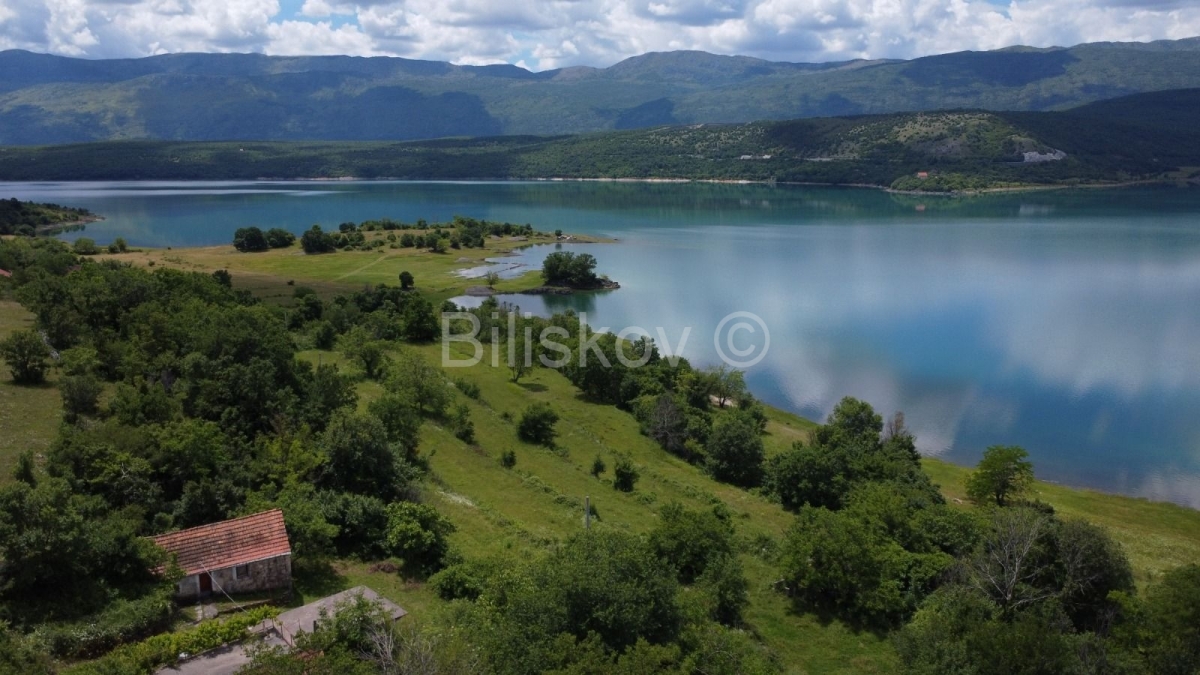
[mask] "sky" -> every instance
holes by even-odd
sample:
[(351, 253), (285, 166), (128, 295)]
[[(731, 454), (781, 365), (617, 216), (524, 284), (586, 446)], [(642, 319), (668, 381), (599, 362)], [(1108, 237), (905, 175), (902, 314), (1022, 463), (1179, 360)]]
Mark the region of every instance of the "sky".
[(511, 63), (537, 71), (581, 64), (602, 67), (644, 52), (693, 49), (722, 54), (741, 54), (778, 61), (817, 62), (864, 58), (906, 58), (964, 50), (985, 50), (1015, 45), (1068, 46), (1085, 42), (1176, 39), (1200, 35), (1200, 0), (359, 0), (0, 0), (0, 50), (13, 48), (87, 58), (137, 57), (174, 52), (258, 52), (276, 55), (331, 54), (400, 56), (466, 64)]

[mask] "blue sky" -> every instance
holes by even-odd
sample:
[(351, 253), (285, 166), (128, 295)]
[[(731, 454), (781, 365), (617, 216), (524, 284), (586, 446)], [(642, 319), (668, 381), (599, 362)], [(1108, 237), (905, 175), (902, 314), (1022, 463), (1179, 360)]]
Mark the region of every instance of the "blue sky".
[(812, 62), (861, 58), (904, 58), (969, 49), (992, 49), (1019, 44), (1044, 47), (1102, 40), (1139, 41), (1200, 36), (1200, 3), (1188, 0), (519, 0), (57, 0), (0, 0), (0, 46), (91, 58), (130, 57), (181, 51), (386, 55), (441, 60), (467, 64), (512, 63), (537, 70), (575, 65), (607, 66), (629, 56), (652, 51), (691, 49), (780, 60)]

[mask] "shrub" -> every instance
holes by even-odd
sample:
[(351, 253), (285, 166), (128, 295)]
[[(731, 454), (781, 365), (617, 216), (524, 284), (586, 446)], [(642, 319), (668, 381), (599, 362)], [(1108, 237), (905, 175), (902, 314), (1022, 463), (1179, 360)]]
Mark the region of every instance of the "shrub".
[(622, 457), (617, 460), (614, 467), (614, 488), (620, 491), (627, 492), (633, 491), (640, 474), (630, 459)]
[(0, 343), (0, 356), (8, 365), (15, 383), (25, 385), (39, 384), (43, 382), (49, 365), (47, 360), (50, 355), (50, 351), (39, 333), (31, 329), (13, 333)]
[(295, 235), (288, 231), (281, 228), (272, 228), (266, 232), (265, 238), (270, 248), (287, 248), (293, 245), (296, 239)]
[(479, 400), (481, 396), (481, 390), (478, 384), (464, 378), (457, 378), (454, 382), (456, 388), (466, 396), (474, 400)]
[(470, 418), (470, 411), (467, 405), (463, 404), (456, 407), (451, 423), (454, 429), (454, 433), (457, 438), (465, 443), (469, 444), (474, 443), (475, 437), (474, 425)]
[(245, 252), (259, 252), (268, 250), (269, 246), (268, 240), (261, 229), (257, 227), (244, 227), (236, 230), (233, 239), (233, 245), (238, 251)]
[(556, 434), (554, 427), (559, 419), (558, 415), (552, 410), (548, 404), (539, 402), (529, 405), (522, 415), (518, 424), (517, 432), (520, 439), (526, 442), (552, 447)]
[(306, 254), (317, 254), (331, 252), (335, 250), (335, 242), (333, 237), (329, 234), (324, 232), (319, 225), (313, 225), (310, 229), (303, 234), (301, 238), (301, 244), (302, 248)]
[(102, 612), (83, 621), (60, 624), (45, 624), (33, 633), (32, 637), (46, 652), (61, 658), (90, 658), (109, 651), (126, 642), (140, 639), (168, 628), (173, 617), (174, 609), (170, 587), (165, 587), (136, 600), (117, 600)]
[(138, 643), (120, 647), (104, 657), (93, 662), (82, 664), (64, 671), (72, 675), (99, 675), (113, 673), (129, 675), (153, 673), (160, 666), (176, 662), (180, 654), (196, 654), (232, 642), (244, 639), (249, 628), (277, 615), (278, 610), (273, 607), (261, 607), (234, 616), (224, 621), (209, 621), (189, 630), (159, 634)]
[(509, 449), (504, 451), (501, 455), (501, 465), (505, 468), (511, 468), (515, 466), (517, 460), (516, 455), (514, 450)]
[(74, 242), (72, 247), (74, 252), (79, 255), (94, 255), (100, 252), (94, 240), (86, 237), (81, 237)]
[(494, 571), (491, 566), (477, 561), (467, 561), (452, 565), (430, 577), (429, 582), (438, 596), (445, 600), (465, 599), (473, 601), (479, 597), (487, 587), (488, 582)]

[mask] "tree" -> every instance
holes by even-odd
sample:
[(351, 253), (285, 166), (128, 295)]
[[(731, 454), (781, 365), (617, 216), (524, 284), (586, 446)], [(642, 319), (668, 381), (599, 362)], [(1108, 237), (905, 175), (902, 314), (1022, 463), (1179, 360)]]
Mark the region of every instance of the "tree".
[(835, 449), (819, 447), (796, 442), (789, 450), (772, 457), (767, 461), (764, 474), (764, 488), (779, 501), (786, 510), (795, 511), (806, 505), (835, 509), (840, 508), (843, 499), (850, 491), (849, 468), (847, 454)]
[(385, 349), (386, 345), (384, 341), (375, 339), (364, 326), (357, 326), (339, 339), (339, 343), (346, 357), (358, 363), (367, 378), (373, 380), (379, 379), (385, 372), (385, 365), (388, 359)]
[(749, 584), (744, 574), (742, 566), (735, 553), (721, 553), (710, 557), (703, 572), (697, 580), (697, 584), (707, 597), (710, 604), (710, 615), (714, 620), (727, 625), (735, 625), (741, 622), (742, 610), (748, 602)]
[(316, 368), (306, 389), (306, 400), (304, 408), (304, 419), (311, 429), (318, 432), (323, 430), (331, 415), (338, 409), (355, 407), (358, 397), (353, 380), (349, 377), (340, 373), (337, 365), (323, 364)]
[(505, 346), (507, 350), (505, 358), (510, 372), (510, 380), (514, 383), (518, 383), (523, 376), (534, 367), (534, 361), (535, 357), (532, 344), (526, 340), (523, 334), (519, 334), (512, 336)]
[(1007, 616), (1020, 609), (1052, 597), (1056, 593), (1047, 576), (1054, 562), (1052, 555), (1049, 551), (1051, 522), (1048, 516), (1027, 508), (998, 510), (993, 516), (990, 530), (973, 556), (967, 562), (968, 584), (987, 597)]
[(399, 279), (402, 290), (408, 290), (414, 287), (415, 281), (414, 277), (409, 271), (403, 271), (399, 273)]
[(85, 237), (81, 237), (76, 239), (72, 247), (74, 252), (79, 255), (83, 255), (87, 256), (94, 255), (100, 252), (100, 251), (93, 239)]
[(452, 394), (441, 370), (425, 361), (419, 354), (406, 350), (398, 351), (385, 384), (387, 391), (408, 397), (422, 414), (432, 417), (442, 416), (450, 402)]
[(402, 448), (409, 459), (415, 459), (418, 443), (418, 434), (422, 421), (420, 408), (409, 394), (399, 391), (388, 391), (368, 405), (368, 411), (382, 422), (385, 428), (389, 441), (398, 445)]
[(903, 608), (904, 602), (896, 570), (889, 569), (884, 545), (865, 523), (845, 512), (832, 512), (822, 508), (804, 507), (799, 511), (796, 523), (788, 533), (783, 548), (781, 566), (790, 591), (796, 600), (803, 604), (833, 611), (845, 618), (860, 622), (884, 621)]
[(386, 546), (390, 554), (400, 558), (423, 574), (429, 574), (441, 568), (449, 546), (447, 538), (455, 529), (452, 523), (431, 506), (409, 502), (397, 502), (387, 506), (387, 517)]
[(546, 671), (547, 664), (565, 662), (563, 649), (573, 649), (580, 641), (596, 640), (595, 647), (611, 654), (623, 653), (640, 643), (669, 644), (678, 635), (683, 617), (678, 598), (678, 585), (670, 568), (663, 566), (638, 536), (620, 532), (595, 530), (574, 536), (509, 583), (492, 583), (479, 600), (482, 606), (495, 608), (479, 638), (497, 672), (526, 673)]
[(281, 228), (271, 228), (265, 234), (266, 241), (271, 248), (287, 248), (292, 246), (296, 242), (296, 237), (291, 232)]
[(675, 569), (680, 583), (691, 584), (703, 574), (715, 557), (734, 554), (734, 533), (732, 525), (714, 510), (690, 511), (678, 503), (671, 503), (661, 509), (658, 525), (650, 532), (648, 543), (657, 556)]
[(401, 459), (392, 451), (384, 425), (375, 417), (340, 409), (333, 415), (321, 440), (321, 447), (326, 459), (318, 480), (320, 485), (331, 489), (386, 498), (398, 495), (404, 486), (404, 477), (401, 473)]
[(596, 259), (590, 254), (580, 254), (564, 251), (557, 251), (548, 255), (543, 263), (542, 276), (545, 283), (549, 285), (562, 285), (574, 288), (592, 288), (598, 285), (599, 280), (594, 271), (597, 263)]
[(729, 402), (738, 400), (746, 394), (747, 388), (744, 379), (744, 374), (741, 370), (733, 369), (724, 364), (705, 373), (711, 381), (711, 391), (719, 407), (724, 408)]
[(336, 247), (333, 237), (327, 233), (323, 232), (322, 228), (318, 225), (313, 225), (310, 229), (303, 234), (301, 238), (301, 244), (302, 248), (306, 254), (317, 254), (330, 252), (334, 251)]
[(456, 438), (468, 444), (474, 443), (475, 439), (474, 425), (470, 418), (470, 408), (465, 404), (461, 404), (456, 407), (451, 423)]
[(63, 377), (59, 384), (59, 388), (63, 403), (64, 419), (69, 423), (73, 423), (81, 416), (94, 416), (98, 410), (98, 400), (102, 390), (102, 385), (94, 376), (84, 374)]
[(645, 431), (648, 436), (660, 444), (663, 449), (675, 455), (690, 459), (687, 443), (689, 437), (688, 428), (688, 420), (682, 408), (671, 394), (664, 393), (658, 396), (645, 426)]
[(559, 417), (548, 404), (538, 402), (529, 405), (523, 413), (518, 423), (517, 432), (519, 438), (525, 442), (553, 447), (556, 434), (554, 427)]
[(624, 492), (632, 492), (639, 477), (639, 473), (631, 460), (625, 457), (619, 457), (616, 461), (614, 467), (614, 478), (613, 483), (614, 489)]
[(1024, 449), (1017, 446), (992, 446), (987, 449), (976, 469), (967, 479), (967, 494), (972, 501), (978, 504), (993, 504), (1003, 507), (1012, 499), (1020, 495), (1027, 490), (1034, 478), (1033, 464), (1027, 460), (1028, 454)]
[(1200, 565), (1192, 563), (1167, 572), (1160, 581), (1150, 586), (1144, 604), (1147, 659), (1153, 672), (1174, 675), (1194, 674), (1200, 670), (1200, 580)]
[(764, 452), (761, 436), (757, 424), (743, 411), (731, 411), (718, 416), (714, 423), (707, 447), (706, 468), (715, 479), (746, 487), (752, 487), (761, 483)]
[(259, 252), (268, 250), (270, 245), (266, 236), (259, 227), (248, 227), (238, 228), (235, 232), (233, 239), (233, 245), (238, 251), (245, 252)]
[(493, 271), (488, 271), (485, 276), (485, 282), (488, 288), (493, 288), (500, 280), (499, 274)]
[(8, 365), (14, 382), (23, 385), (35, 385), (43, 382), (49, 366), (47, 361), (51, 351), (37, 331), (30, 329), (15, 332), (0, 342), (0, 355)]

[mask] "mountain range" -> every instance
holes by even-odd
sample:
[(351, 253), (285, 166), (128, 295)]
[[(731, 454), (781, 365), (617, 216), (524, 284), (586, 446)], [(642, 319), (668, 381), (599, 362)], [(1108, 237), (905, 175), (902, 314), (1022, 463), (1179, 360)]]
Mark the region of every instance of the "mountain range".
[(915, 59), (798, 64), (686, 51), (643, 54), (605, 68), (575, 67), (535, 73), (512, 65), (470, 66), (387, 57), (274, 57), (255, 54), (172, 54), (139, 59), (85, 60), (13, 50), (0, 52), (0, 145), (34, 145), (134, 139), (196, 141), (227, 140), (294, 141), (415, 140), (458, 136), (555, 135), (701, 123), (730, 123), (945, 109), (1055, 111), (1135, 93), (1200, 87), (1200, 38), (1146, 43), (1091, 43), (1068, 48), (1013, 48), (984, 52), (962, 52)]
[(1200, 132), (1192, 121), (1200, 105), (1200, 88), (1130, 95), (1060, 111), (999, 112), (976, 110), (930, 111), (726, 124), (693, 124), (556, 136), (521, 135), (405, 141), (129, 141), (0, 148), (0, 181), (63, 180), (248, 180), (260, 178), (393, 178), (416, 179), (654, 178), (864, 184), (910, 191), (958, 191), (1034, 185), (1110, 184), (1144, 180), (1195, 181), (1200, 178)]

